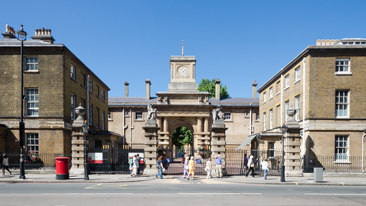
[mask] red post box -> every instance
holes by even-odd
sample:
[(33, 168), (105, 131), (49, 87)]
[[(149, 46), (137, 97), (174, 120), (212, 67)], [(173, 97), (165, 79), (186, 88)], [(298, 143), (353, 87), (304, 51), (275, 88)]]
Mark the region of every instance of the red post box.
[(58, 180), (69, 179), (69, 157), (57, 157), (55, 158), (56, 164), (56, 179)]

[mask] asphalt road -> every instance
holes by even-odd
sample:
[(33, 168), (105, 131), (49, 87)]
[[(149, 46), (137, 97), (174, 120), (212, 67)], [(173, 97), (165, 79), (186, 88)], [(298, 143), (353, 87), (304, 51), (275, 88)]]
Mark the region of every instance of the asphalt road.
[(55, 205), (59, 206), (66, 205), (178, 205), (283, 205), (366, 205), (366, 188), (362, 187), (334, 186), (308, 186), (264, 185), (254, 185), (231, 183), (212, 183), (208, 184), (203, 180), (199, 180), (189, 181), (172, 179), (174, 180), (160, 180), (145, 182), (118, 184), (95, 184), (73, 183), (61, 183), (55, 184), (45, 183), (7, 184), (9, 183), (0, 184), (0, 205)]

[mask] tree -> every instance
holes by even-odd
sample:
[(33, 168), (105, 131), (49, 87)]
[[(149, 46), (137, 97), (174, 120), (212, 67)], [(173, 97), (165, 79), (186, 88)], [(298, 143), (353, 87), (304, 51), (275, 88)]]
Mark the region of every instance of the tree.
[(173, 133), (173, 145), (180, 149), (184, 147), (183, 146), (188, 144), (192, 144), (192, 133), (188, 128), (184, 127), (178, 127)]
[[(215, 97), (215, 84), (216, 80), (214, 79), (211, 80), (207, 79), (202, 79), (202, 80), (199, 85), (198, 90), (201, 91), (206, 91), (210, 93), (210, 96), (208, 97)], [(228, 93), (226, 85), (224, 87), (221, 82), (220, 85), (220, 99), (227, 98), (229, 97), (229, 93)]]

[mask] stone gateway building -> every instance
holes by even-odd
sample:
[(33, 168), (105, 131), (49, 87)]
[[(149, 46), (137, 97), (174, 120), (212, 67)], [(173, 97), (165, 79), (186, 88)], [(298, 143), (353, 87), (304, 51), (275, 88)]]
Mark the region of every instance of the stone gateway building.
[[(167, 92), (160, 92), (156, 93), (156, 97), (151, 97), (150, 92), (151, 81), (147, 78), (146, 82), (146, 97), (128, 97), (128, 88), (129, 84), (125, 82), (125, 97), (110, 97), (108, 104), (109, 108), (108, 121), (110, 130), (122, 135), (122, 142), (132, 148), (138, 148), (145, 149), (145, 156), (147, 159), (147, 164), (155, 168), (156, 160), (155, 162), (156, 154), (149, 156), (146, 149), (159, 145), (164, 145), (169, 148), (173, 148), (173, 132), (180, 127), (187, 127), (192, 133), (193, 137), (192, 150), (192, 154), (196, 151), (200, 145), (206, 145), (210, 146), (212, 152), (211, 156), (220, 155), (225, 160), (225, 151), (228, 149), (236, 149), (251, 133), (258, 132), (259, 121), (258, 98), (256, 98), (256, 82), (254, 86), (253, 98), (234, 98), (220, 99), (220, 80), (216, 80), (216, 94), (215, 98), (209, 98), (209, 92), (198, 92), (195, 76), (196, 64), (196, 60), (194, 56), (180, 56), (172, 56), (170, 60), (170, 81)], [(156, 141), (152, 142), (146, 139), (145, 123), (147, 122), (147, 107), (150, 103), (156, 111), (156, 122), (158, 129), (156, 132)], [(226, 128), (222, 132), (218, 133), (214, 129), (213, 111), (222, 106), (222, 128)], [(173, 157), (175, 154), (168, 153), (168, 157)], [(197, 152), (194, 157), (198, 157)], [(147, 145), (148, 141), (152, 144)]]

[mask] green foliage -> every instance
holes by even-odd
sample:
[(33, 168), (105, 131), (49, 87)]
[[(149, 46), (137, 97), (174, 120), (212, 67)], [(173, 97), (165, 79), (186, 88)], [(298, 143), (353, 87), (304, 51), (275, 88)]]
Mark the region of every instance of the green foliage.
[[(207, 79), (202, 79), (202, 80), (199, 85), (198, 88), (199, 91), (206, 91), (210, 93), (210, 97), (215, 97), (215, 84), (216, 80), (214, 79), (211, 80)], [(226, 85), (224, 87), (221, 82), (220, 84), (220, 97), (221, 99), (230, 97), (229, 96), (229, 93), (228, 93)]]
[(188, 128), (184, 127), (178, 127), (173, 133), (173, 145), (175, 145), (177, 149), (178, 148), (183, 148), (183, 146), (188, 144), (192, 144), (192, 133)]

